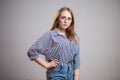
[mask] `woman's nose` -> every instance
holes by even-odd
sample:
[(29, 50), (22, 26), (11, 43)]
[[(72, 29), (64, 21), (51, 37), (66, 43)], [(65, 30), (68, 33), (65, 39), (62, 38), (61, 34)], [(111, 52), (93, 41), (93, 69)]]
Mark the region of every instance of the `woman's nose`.
[(66, 22), (68, 22), (68, 19), (63, 20)]

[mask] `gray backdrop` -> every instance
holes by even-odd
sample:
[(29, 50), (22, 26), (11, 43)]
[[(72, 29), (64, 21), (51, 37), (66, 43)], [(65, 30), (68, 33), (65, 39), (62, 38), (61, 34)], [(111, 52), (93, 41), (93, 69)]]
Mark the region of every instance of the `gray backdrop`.
[[(0, 80), (46, 80), (45, 77), (45, 72), (46, 70), (44, 69), (36, 63), (32, 61), (31, 62), (27, 56), (27, 51), (34, 42), (44, 33), (49, 30), (49, 26), (50, 27), (52, 23), (57, 10), (64, 6), (70, 7), (73, 11), (75, 16), (75, 29), (78, 34), (80, 38), (81, 68), (80, 76), (81, 80), (120, 80), (120, 0), (0, 0)], [(44, 59), (43, 55), (42, 58)]]

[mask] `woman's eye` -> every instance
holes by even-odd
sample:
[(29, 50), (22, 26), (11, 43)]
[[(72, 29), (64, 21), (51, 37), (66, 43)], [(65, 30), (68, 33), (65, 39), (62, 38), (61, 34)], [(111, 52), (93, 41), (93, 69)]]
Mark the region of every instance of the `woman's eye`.
[(61, 17), (61, 19), (65, 19), (65, 17)]
[(69, 17), (68, 18), (64, 16), (61, 16), (60, 19), (65, 20), (71, 21), (72, 19), (73, 18)]
[(73, 20), (70, 18), (68, 18), (68, 20)]

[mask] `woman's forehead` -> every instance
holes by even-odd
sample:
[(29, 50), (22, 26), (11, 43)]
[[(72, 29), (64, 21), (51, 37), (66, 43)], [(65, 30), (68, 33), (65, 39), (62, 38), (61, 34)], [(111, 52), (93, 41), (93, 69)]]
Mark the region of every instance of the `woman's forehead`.
[(63, 16), (72, 17), (70, 12), (66, 10), (60, 13), (62, 14), (59, 16)]

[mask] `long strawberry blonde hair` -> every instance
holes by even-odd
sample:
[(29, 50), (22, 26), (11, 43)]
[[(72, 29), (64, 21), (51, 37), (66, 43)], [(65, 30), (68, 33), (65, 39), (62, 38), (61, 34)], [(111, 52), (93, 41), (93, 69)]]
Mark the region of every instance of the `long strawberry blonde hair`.
[(72, 17), (72, 21), (71, 24), (66, 30), (66, 34), (68, 39), (72, 41), (76, 44), (78, 43), (77, 39), (76, 38), (76, 34), (74, 30), (74, 17), (73, 12), (69, 9), (71, 8), (65, 7), (64, 7), (59, 10), (58, 11), (56, 15), (53, 23), (50, 29), (51, 30), (55, 29), (55, 28), (59, 27), (59, 22), (58, 24), (59, 20), (59, 16), (60, 17), (62, 12), (65, 11), (71, 12), (70, 13)]

